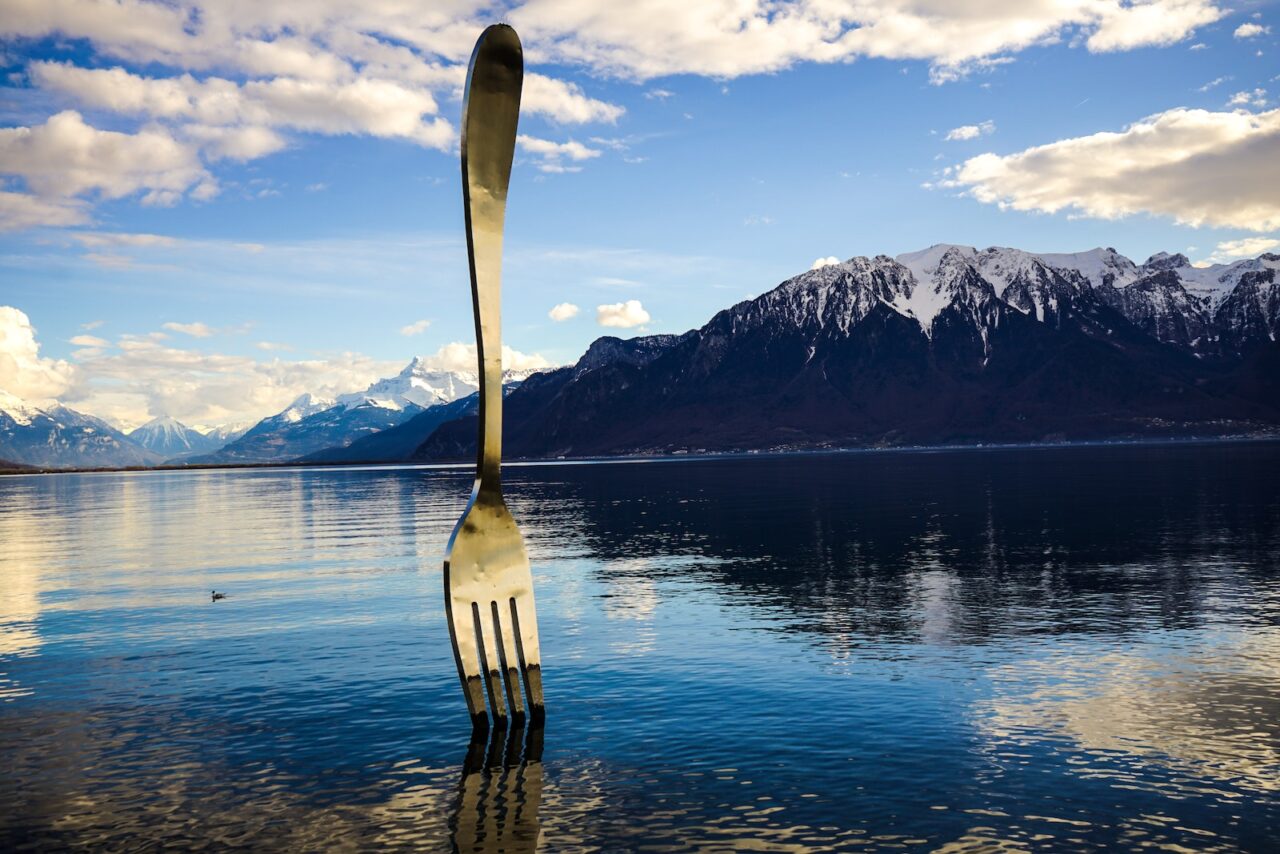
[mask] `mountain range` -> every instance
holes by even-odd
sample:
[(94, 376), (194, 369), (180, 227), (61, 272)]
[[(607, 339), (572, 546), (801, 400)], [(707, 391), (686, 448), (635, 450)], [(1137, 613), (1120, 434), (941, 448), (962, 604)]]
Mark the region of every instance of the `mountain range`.
[[(508, 456), (523, 457), (1154, 437), (1270, 435), (1280, 431), (1280, 289), (1275, 282), (1280, 256), (1269, 254), (1228, 264), (1194, 267), (1184, 255), (1158, 253), (1139, 265), (1110, 248), (1062, 255), (944, 244), (897, 256), (858, 257), (801, 272), (761, 296), (720, 311), (701, 327), (681, 334), (597, 339), (574, 365), (550, 371), (507, 373), (504, 439)], [(252, 425), (201, 433), (162, 416), (125, 436), (103, 421), (60, 405), (37, 408), (0, 392), (0, 459), (36, 466), (122, 466), (160, 463), (381, 462), (467, 458), (474, 452), (477, 378), (473, 373), (434, 370), (416, 358), (398, 374), (336, 399), (304, 394), (283, 410)]]
[[(242, 436), (211, 453), (192, 457), (186, 461), (195, 464), (284, 462), (304, 459), (308, 462), (331, 461), (372, 461), (361, 456), (363, 445), (356, 448), (354, 460), (346, 447), (383, 434), (426, 412), (435, 412), (431, 417), (446, 420), (466, 412), (447, 408), (456, 401), (476, 394), (479, 378), (473, 373), (431, 369), (423, 358), (414, 358), (397, 376), (377, 381), (363, 391), (325, 400), (305, 393), (282, 412), (259, 422)], [(506, 371), (506, 383), (518, 383), (532, 371)], [(381, 460), (386, 450), (372, 452)], [(429, 432), (411, 444), (415, 447)], [(388, 446), (386, 437), (377, 441)], [(407, 453), (392, 458), (402, 459)], [(391, 434), (392, 444), (397, 434)]]
[[(509, 397), (503, 439), (508, 456), (525, 457), (928, 444), (1273, 434), (1280, 431), (1280, 290), (1275, 285), (1280, 256), (1266, 255), (1228, 265), (1193, 267), (1184, 256), (1159, 254), (1138, 265), (1109, 248), (1074, 254), (1039, 255), (1014, 249), (941, 245), (896, 257), (858, 257), (796, 275), (762, 296), (728, 308), (685, 335), (598, 342), (577, 365), (534, 377)], [(416, 460), (468, 458), (474, 451), (475, 421), (471, 417), (443, 424), (412, 456)]]
[(0, 459), (35, 467), (120, 467), (153, 465), (162, 461), (163, 457), (136, 444), (123, 434), (102, 420), (58, 404), (45, 407), (34, 406), (0, 389)]

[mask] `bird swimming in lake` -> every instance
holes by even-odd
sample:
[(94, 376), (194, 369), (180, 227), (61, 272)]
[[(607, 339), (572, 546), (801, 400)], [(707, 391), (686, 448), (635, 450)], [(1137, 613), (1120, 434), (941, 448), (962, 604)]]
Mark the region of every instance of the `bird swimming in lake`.
[(226, 593), (220, 593), (215, 590), (211, 592), (211, 601), (215, 601), (226, 598)]

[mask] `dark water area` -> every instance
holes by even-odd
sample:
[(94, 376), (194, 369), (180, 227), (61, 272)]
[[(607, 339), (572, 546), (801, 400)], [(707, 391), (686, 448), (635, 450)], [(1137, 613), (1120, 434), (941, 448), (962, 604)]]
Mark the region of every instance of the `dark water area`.
[(548, 711), (545, 729), (474, 747), (444, 624), (440, 557), (471, 485), (465, 472), (443, 469), (309, 469), (18, 476), (0, 482), (0, 849), (154, 849), (162, 846), (278, 850), (929, 850), (1276, 850), (1280, 845), (1280, 444), (858, 454), (509, 467), (507, 496), (526, 536), (536, 578)]

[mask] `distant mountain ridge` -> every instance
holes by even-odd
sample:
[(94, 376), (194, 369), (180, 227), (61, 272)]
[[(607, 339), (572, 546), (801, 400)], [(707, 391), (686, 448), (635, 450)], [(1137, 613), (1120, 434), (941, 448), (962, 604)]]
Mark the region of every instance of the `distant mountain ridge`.
[[(721, 311), (699, 330), (655, 341), (635, 339), (647, 358), (584, 362), (524, 384), (508, 401), (504, 438), (509, 455), (525, 457), (720, 450), (1190, 435), (1243, 435), (1280, 429), (1280, 292), (1274, 283), (1280, 255), (1197, 269), (1182, 255), (1157, 254), (1139, 265), (1107, 248), (1065, 255), (944, 244), (896, 257), (860, 257), (801, 273), (761, 296)], [(444, 424), (414, 453), (415, 460), (466, 458), (474, 451), (474, 418)]]
[(102, 420), (58, 404), (42, 407), (28, 403), (0, 389), (0, 458), (29, 466), (50, 467), (121, 467), (154, 465), (162, 461), (162, 457), (135, 444), (122, 433)]
[[(350, 456), (343, 449), (363, 439), (399, 426), (420, 414), (474, 394), (478, 387), (478, 378), (471, 372), (437, 370), (430, 367), (425, 359), (415, 358), (396, 376), (376, 381), (362, 392), (344, 394), (332, 399), (303, 394), (284, 410), (259, 422), (237, 439), (212, 453), (193, 456), (184, 461), (195, 464), (284, 462), (304, 459), (311, 461), (350, 461)], [(508, 382), (517, 382), (534, 372), (526, 370), (504, 372)], [(369, 452), (383, 455), (385, 449)]]

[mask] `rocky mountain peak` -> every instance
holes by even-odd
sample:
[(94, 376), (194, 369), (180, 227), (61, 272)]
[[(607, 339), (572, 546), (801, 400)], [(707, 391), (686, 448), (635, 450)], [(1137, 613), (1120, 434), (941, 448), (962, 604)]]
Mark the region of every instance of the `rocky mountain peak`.
[(1171, 254), (1163, 251), (1153, 255), (1142, 265), (1144, 269), (1161, 271), (1178, 269), (1191, 266), (1190, 260), (1184, 255), (1180, 253)]

